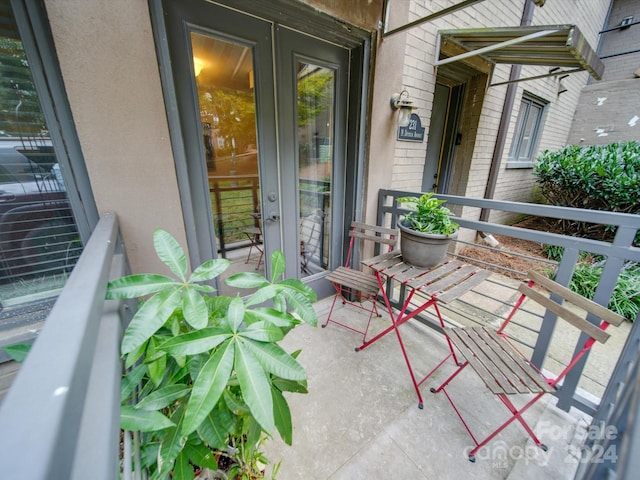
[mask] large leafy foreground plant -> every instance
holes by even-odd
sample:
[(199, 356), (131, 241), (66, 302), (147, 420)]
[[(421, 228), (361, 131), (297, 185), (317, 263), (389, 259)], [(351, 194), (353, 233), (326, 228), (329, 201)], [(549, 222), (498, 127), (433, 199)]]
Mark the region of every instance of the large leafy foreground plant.
[(257, 475), (256, 463), (263, 460), (258, 450), (264, 434), (273, 434), (276, 429), (287, 444), (292, 442), (291, 414), (283, 392), (306, 393), (306, 371), (295, 359), (298, 352), (290, 355), (277, 344), (291, 329), (302, 321), (315, 327), (317, 320), (312, 304), (316, 299), (314, 291), (296, 279), (278, 280), (284, 272), (284, 256), (279, 250), (271, 256), (272, 275), (270, 280), (256, 273), (240, 273), (229, 277), (225, 282), (232, 287), (258, 289), (245, 299), (210, 295), (215, 290), (205, 283), (222, 273), (229, 265), (229, 260), (217, 259), (205, 262), (187, 277), (187, 259), (178, 242), (164, 230), (154, 231), (154, 246), (158, 256), (178, 278), (155, 274), (130, 275), (110, 282), (107, 295), (108, 299), (145, 298), (125, 332), (121, 346), (127, 372), (123, 377), (121, 423), (123, 429), (142, 432), (143, 464), (150, 469), (153, 478), (166, 478), (171, 471), (174, 479), (193, 478), (193, 466), (218, 469), (214, 453), (230, 458), (232, 466), (228, 477), (253, 478)]

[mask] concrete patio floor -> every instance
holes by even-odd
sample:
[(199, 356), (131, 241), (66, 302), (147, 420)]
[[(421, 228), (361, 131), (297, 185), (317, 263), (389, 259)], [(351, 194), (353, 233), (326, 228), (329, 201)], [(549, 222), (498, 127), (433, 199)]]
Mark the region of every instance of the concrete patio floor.
[[(265, 452), (268, 459), (279, 466), (278, 480), (397, 479), (407, 480), (426, 479), (572, 479), (580, 459), (580, 447), (591, 418), (579, 411), (564, 412), (554, 407), (555, 397), (547, 396), (524, 415), (548, 449), (547, 453), (534, 444), (519, 424), (512, 424), (477, 454), (477, 462), (471, 463), (466, 457), (473, 443), (444, 395), (430, 393), (428, 388), (439, 385), (454, 366), (450, 360), (421, 386), (425, 409), (420, 409), (396, 336), (392, 333), (358, 353), (354, 349), (361, 341), (361, 336), (331, 323), (327, 328), (301, 326), (290, 333), (282, 344), (289, 351), (302, 349), (299, 360), (307, 370), (309, 394), (288, 394), (294, 431), (292, 446), (286, 446), (278, 436), (266, 442)], [(481, 381), (469, 368), (447, 389), (480, 438), (507, 418), (507, 411), (497, 398), (488, 393)], [(400, 327), (412, 363), (418, 377), (430, 371), (448, 352), (445, 340), (441, 335), (414, 320)], [(358, 310), (340, 306), (338, 316), (357, 323), (366, 320)], [(331, 298), (316, 303), (320, 326), (326, 318), (331, 302)], [(373, 328), (379, 330), (390, 324), (387, 316), (375, 319)]]

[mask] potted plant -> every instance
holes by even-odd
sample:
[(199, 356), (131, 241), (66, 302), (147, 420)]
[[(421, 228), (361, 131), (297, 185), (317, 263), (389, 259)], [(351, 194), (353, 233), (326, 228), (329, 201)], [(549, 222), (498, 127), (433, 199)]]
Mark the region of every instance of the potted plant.
[(419, 197), (403, 197), (397, 199), (398, 203), (405, 204), (411, 211), (397, 223), (400, 230), (401, 246), (404, 261), (417, 267), (430, 268), (444, 261), (450, 241), (457, 236), (459, 225), (450, 218), (454, 214), (442, 204), (447, 202), (433, 197), (433, 192), (423, 194)]
[(286, 443), (292, 443), (291, 415), (283, 392), (306, 393), (306, 372), (296, 359), (298, 352), (289, 354), (277, 344), (291, 329), (302, 322), (316, 326), (317, 319), (312, 303), (317, 298), (312, 289), (296, 279), (278, 279), (284, 272), (284, 255), (277, 250), (271, 257), (271, 280), (256, 273), (240, 273), (229, 277), (225, 282), (231, 286), (256, 290), (244, 299), (240, 297), (212, 296), (214, 289), (207, 283), (225, 270), (230, 262), (224, 259), (215, 259), (204, 263), (188, 275), (186, 256), (177, 241), (167, 231), (155, 230), (154, 246), (159, 257), (178, 278), (155, 274), (130, 275), (109, 282), (108, 299), (143, 298), (141, 305), (125, 331), (121, 346), (126, 368), (122, 383), (121, 427), (128, 431), (141, 432), (141, 467), (146, 468), (153, 479), (194, 479), (194, 471), (206, 468), (213, 472), (211, 478), (253, 479), (262, 477), (262, 468), (266, 461), (259, 450), (265, 437), (277, 431)]

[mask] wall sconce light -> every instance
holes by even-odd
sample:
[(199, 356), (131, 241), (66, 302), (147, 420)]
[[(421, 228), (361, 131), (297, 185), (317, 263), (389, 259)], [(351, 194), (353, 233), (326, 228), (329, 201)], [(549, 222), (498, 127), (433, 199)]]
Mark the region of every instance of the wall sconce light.
[(392, 110), (400, 110), (398, 117), (398, 126), (408, 126), (410, 121), (412, 110), (418, 108), (412, 105), (412, 101), (408, 100), (408, 94), (407, 90), (403, 90), (399, 93), (394, 93), (390, 100), (390, 105)]

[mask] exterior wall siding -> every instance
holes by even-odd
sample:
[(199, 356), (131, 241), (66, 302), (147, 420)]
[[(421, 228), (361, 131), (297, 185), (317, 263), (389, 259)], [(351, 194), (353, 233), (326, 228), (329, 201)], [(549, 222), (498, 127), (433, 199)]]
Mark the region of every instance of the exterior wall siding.
[(46, 0), (45, 4), (65, 86), (99, 212), (117, 212), (132, 271), (162, 271), (167, 268), (158, 260), (152, 247), (152, 232), (159, 227), (169, 230), (186, 248), (186, 235), (165, 109), (147, 1), (116, 0), (108, 2), (80, 0)]
[[(625, 29), (606, 32), (601, 35), (599, 54), (604, 57), (605, 71), (601, 82), (592, 82), (584, 88), (578, 104), (569, 137), (568, 143), (580, 145), (595, 145), (621, 141), (636, 140), (640, 141), (640, 52), (618, 55), (619, 54), (640, 49), (640, 24), (631, 26)], [(631, 16), (633, 22), (640, 21), (640, 3), (636, 0), (614, 0), (605, 30), (621, 24), (623, 18)]]
[[(187, 236), (176, 174), (147, 0), (100, 2), (94, 0), (45, 0), (63, 79), (100, 212), (118, 212), (133, 271), (154, 271), (159, 265), (151, 247), (151, 233), (156, 226), (168, 229), (185, 245)], [(442, 29), (519, 25), (525, 0), (488, 0), (387, 38), (382, 38), (377, 26), (383, 15), (384, 0), (359, 0), (352, 2), (333, 0), (299, 0), (346, 22), (368, 29), (372, 35), (370, 89), (365, 95), (368, 103), (365, 148), (364, 221), (375, 221), (378, 189), (390, 188), (414, 191), (421, 189), (429, 127), (437, 72), (434, 68), (437, 32)], [(456, 165), (452, 172), (450, 193), (478, 197), (484, 196), (507, 86), (488, 87), (486, 75), (477, 75), (468, 82), (463, 100), (462, 126), (464, 133), (455, 153)], [(544, 79), (519, 84), (509, 126), (495, 197), (504, 200), (528, 200), (529, 186), (534, 184), (530, 169), (508, 169), (506, 162), (518, 116), (519, 100), (525, 90), (550, 102), (538, 150), (561, 148), (566, 143), (580, 91), (586, 85), (588, 76), (581, 72), (563, 80), (569, 91), (557, 96), (557, 79)], [(594, 48), (608, 10), (610, 0), (589, 0), (587, 9), (583, 0), (546, 1), (545, 7), (534, 9), (533, 25), (576, 23)], [(427, 134), (422, 144), (396, 141), (395, 113), (388, 107), (391, 95), (403, 89), (408, 91)], [(388, 30), (455, 4), (460, 0), (391, 0)], [(492, 81), (502, 81), (508, 79), (510, 66), (496, 65)], [(523, 75), (544, 73), (547, 67), (523, 67)]]
[[(395, 90), (407, 89), (428, 134), (437, 71), (432, 66), (435, 60), (437, 31), (441, 29), (519, 26), (525, 1), (487, 0), (480, 3), (406, 31), (405, 61), (403, 65), (402, 85), (394, 85)], [(568, 91), (558, 95), (559, 78), (553, 77), (519, 83), (510, 120), (494, 198), (515, 201), (531, 201), (535, 179), (530, 168), (507, 168), (507, 161), (519, 112), (520, 100), (525, 91), (547, 102), (544, 127), (538, 145), (538, 152), (562, 148), (567, 142), (575, 109), (582, 89), (590, 76), (585, 72), (572, 74), (561, 81)], [(465, 109), (470, 107), (469, 97), (482, 98), (481, 112), (463, 112), (461, 128), (464, 132), (462, 145), (458, 146), (456, 153), (457, 161), (448, 193), (477, 197), (484, 197), (506, 91), (506, 85), (479, 90), (470, 84), (466, 88)], [(578, 0), (568, 0), (563, 2), (547, 2), (544, 7), (534, 9), (532, 25), (561, 24), (576, 24), (594, 50), (598, 43), (598, 33), (601, 29), (609, 7), (609, 0), (590, 0), (588, 9)], [(391, 188), (419, 191), (422, 185), (422, 174), (428, 138), (425, 134), (425, 142), (418, 144), (395, 141)], [(412, 21), (458, 2), (451, 0), (436, 0), (429, 2), (410, 1), (407, 21)], [(496, 65), (491, 82), (507, 81), (510, 71), (510, 65)], [(548, 67), (523, 66), (520, 78), (547, 73)], [(491, 216), (491, 221), (506, 222), (513, 220), (497, 213)], [(464, 129), (476, 120), (477, 131)], [(372, 136), (372, 151), (376, 150), (375, 127)], [(470, 154), (471, 162), (461, 163), (460, 158)], [(380, 50), (386, 48), (386, 38), (380, 46)], [(389, 25), (391, 29), (405, 22)], [(371, 185), (369, 191), (377, 191)], [(469, 144), (470, 135), (474, 141)]]

